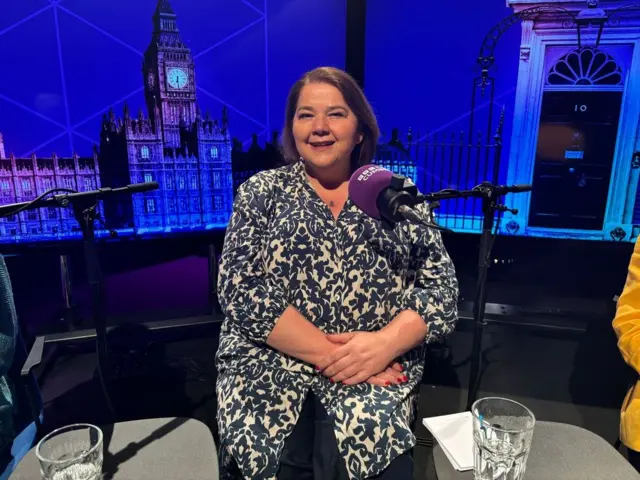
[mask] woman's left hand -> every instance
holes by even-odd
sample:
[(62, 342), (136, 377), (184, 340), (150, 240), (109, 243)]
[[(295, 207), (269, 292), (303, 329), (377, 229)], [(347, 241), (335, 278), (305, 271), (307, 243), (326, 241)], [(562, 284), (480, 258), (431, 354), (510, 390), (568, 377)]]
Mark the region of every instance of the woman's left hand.
[(363, 331), (338, 334), (330, 334), (326, 336), (331, 342), (344, 344), (326, 357), (316, 366), (318, 370), (335, 382), (341, 382), (346, 385), (354, 385), (365, 381), (374, 375), (378, 374), (386, 369), (395, 357), (388, 339), (383, 332), (369, 332)]

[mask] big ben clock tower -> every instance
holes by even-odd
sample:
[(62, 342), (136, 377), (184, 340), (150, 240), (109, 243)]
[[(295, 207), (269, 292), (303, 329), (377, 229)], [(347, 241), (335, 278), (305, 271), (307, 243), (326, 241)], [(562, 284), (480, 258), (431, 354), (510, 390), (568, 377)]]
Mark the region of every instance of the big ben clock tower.
[(181, 144), (180, 128), (181, 124), (192, 125), (196, 117), (196, 100), (194, 74), (194, 64), (190, 49), (182, 42), (176, 22), (177, 18), (168, 0), (159, 0), (153, 18), (154, 27), (152, 41), (145, 53), (143, 64), (143, 71), (146, 101), (151, 120), (155, 123), (155, 115), (159, 113), (163, 139), (165, 147), (180, 148)]
[(136, 118), (125, 105), (124, 119), (116, 119), (114, 112), (103, 118), (100, 149), (100, 172), (103, 182), (116, 185), (157, 181), (159, 189), (132, 197), (128, 196), (105, 203), (106, 219), (124, 226), (138, 228), (138, 233), (160, 229), (165, 232), (175, 229), (210, 228), (214, 225), (227, 225), (233, 205), (232, 148), (226, 110), (223, 110), (221, 121), (214, 120), (208, 115), (201, 115), (197, 106), (194, 62), (191, 52), (183, 42), (177, 27), (176, 15), (168, 0), (158, 0), (153, 17), (153, 30), (151, 42), (145, 53), (142, 68), (145, 96), (149, 119), (140, 111)]

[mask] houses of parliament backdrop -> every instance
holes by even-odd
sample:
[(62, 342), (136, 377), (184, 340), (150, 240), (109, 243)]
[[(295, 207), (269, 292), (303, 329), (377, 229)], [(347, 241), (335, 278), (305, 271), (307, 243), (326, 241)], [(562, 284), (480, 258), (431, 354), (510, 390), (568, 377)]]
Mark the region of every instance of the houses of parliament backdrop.
[[(11, 0), (0, 4), (0, 55), (5, 73), (0, 81), (0, 204), (28, 201), (55, 187), (86, 191), (106, 186), (113, 187), (156, 180), (161, 186), (154, 192), (106, 201), (99, 207), (108, 227), (124, 232), (139, 234), (225, 227), (232, 208), (234, 187), (253, 172), (276, 164), (275, 135), (283, 123), (283, 107), (288, 89), (301, 73), (323, 63), (344, 68), (345, 2), (341, 1), (239, 0), (195, 3), (177, 0), (147, 0), (100, 2), (77, 0)], [(79, 238), (78, 226), (70, 210), (52, 208), (28, 211), (0, 220), (0, 241), (8, 242)], [(305, 38), (312, 28), (333, 31), (322, 41), (303, 44), (295, 39)]]

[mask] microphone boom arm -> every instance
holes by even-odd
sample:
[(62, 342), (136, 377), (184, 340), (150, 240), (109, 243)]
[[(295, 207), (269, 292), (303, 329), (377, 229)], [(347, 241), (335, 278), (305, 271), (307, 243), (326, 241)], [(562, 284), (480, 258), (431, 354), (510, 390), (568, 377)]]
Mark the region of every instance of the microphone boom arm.
[(503, 205), (499, 205), (493, 200), (502, 195), (530, 191), (531, 185), (496, 186), (488, 182), (484, 182), (469, 190), (444, 189), (438, 192), (423, 194), (419, 193), (416, 185), (404, 176), (393, 174), (389, 185), (378, 198), (377, 204), (383, 227), (387, 229), (393, 229), (396, 223), (406, 219), (421, 224), (430, 228), (434, 228), (452, 234), (452, 230), (437, 224), (433, 221), (428, 221), (420, 217), (413, 209), (419, 204), (438, 202), (442, 200), (465, 198), (476, 198), (492, 200), (492, 210), (507, 211), (517, 214), (517, 210), (513, 210)]
[[(31, 201), (11, 204), (0, 206), (0, 218), (10, 216), (25, 210), (37, 208), (54, 207), (58, 206), (65, 207), (75, 203), (84, 203), (88, 201), (96, 201), (115, 194), (127, 193), (131, 194), (149, 191), (159, 188), (158, 182), (145, 182), (116, 188), (104, 187), (96, 190), (81, 192), (65, 189), (53, 189)], [(68, 193), (55, 195), (45, 198), (48, 194), (57, 191), (64, 191)]]
[(483, 329), (485, 324), (484, 317), (486, 302), (486, 282), (492, 247), (497, 231), (493, 233), (495, 212), (507, 211), (517, 214), (517, 210), (498, 203), (501, 196), (512, 193), (521, 193), (531, 191), (532, 185), (494, 185), (486, 181), (469, 190), (446, 189), (428, 194), (420, 194), (414, 184), (408, 178), (393, 174), (389, 187), (380, 196), (377, 203), (384, 228), (392, 229), (397, 221), (407, 220), (447, 232), (453, 231), (436, 224), (431, 214), (431, 221), (422, 218), (413, 208), (422, 203), (437, 203), (443, 200), (465, 198), (476, 198), (482, 201), (483, 220), (478, 267), (478, 274), (474, 300), (473, 315), (474, 319), (473, 340), (467, 402), (467, 411), (471, 408), (479, 387)]

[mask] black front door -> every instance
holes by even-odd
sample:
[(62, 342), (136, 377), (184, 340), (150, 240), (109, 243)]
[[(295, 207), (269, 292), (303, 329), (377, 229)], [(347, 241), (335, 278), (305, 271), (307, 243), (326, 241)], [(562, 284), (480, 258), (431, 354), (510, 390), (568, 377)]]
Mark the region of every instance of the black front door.
[(541, 114), (528, 225), (532, 227), (542, 227), (559, 229), (602, 230), (607, 201), (623, 92), (591, 91), (554, 91), (544, 93)]

